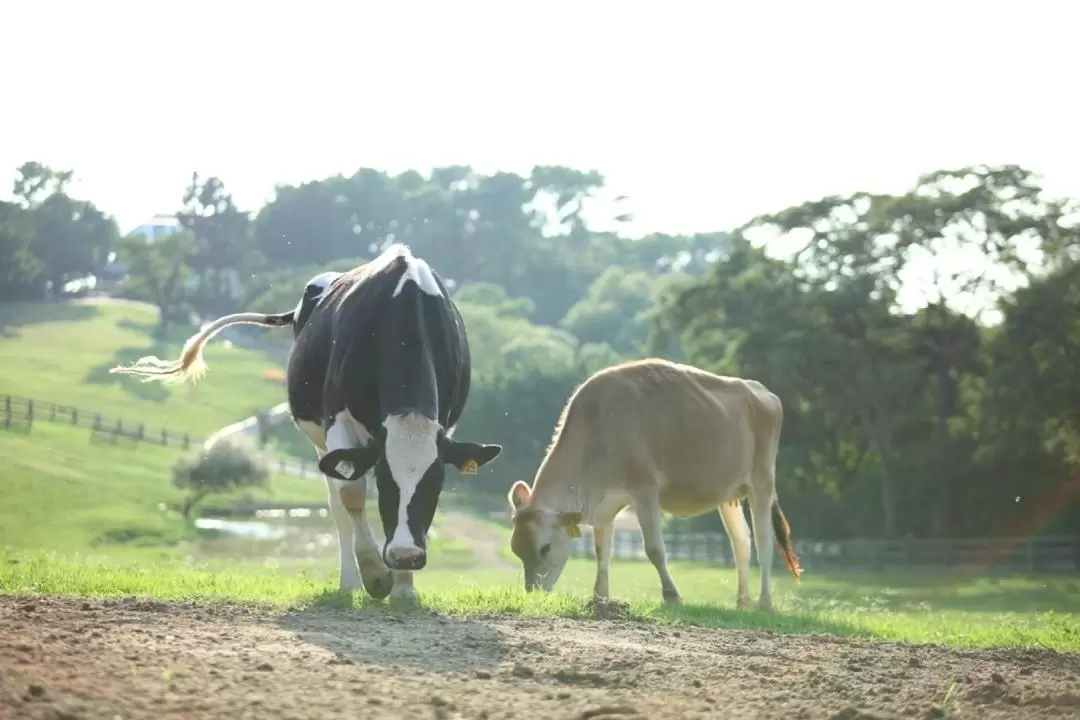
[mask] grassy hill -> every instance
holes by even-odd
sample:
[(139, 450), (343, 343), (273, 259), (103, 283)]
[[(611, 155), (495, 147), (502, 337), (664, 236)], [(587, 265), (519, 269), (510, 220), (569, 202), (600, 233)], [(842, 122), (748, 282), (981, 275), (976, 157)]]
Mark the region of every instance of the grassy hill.
[[(110, 367), (149, 354), (172, 358), (194, 328), (177, 328), (169, 343), (156, 343), (151, 337), (157, 313), (142, 305), (125, 303), (0, 304), (0, 395), (10, 394), (69, 405), (106, 416), (204, 437), (224, 426), (284, 400), (282, 383), (264, 380), (265, 370), (281, 366), (259, 352), (213, 342), (205, 354), (211, 371), (196, 385), (167, 386), (107, 373)], [(30, 430), (0, 432), (0, 547), (46, 550), (83, 550), (110, 547), (110, 553), (138, 546), (168, 547), (194, 533), (177, 515), (161, 509), (179, 502), (182, 494), (171, 485), (171, 468), (181, 451), (142, 444), (136, 445), (91, 443), (89, 429), (38, 420)], [(316, 479), (300, 479), (274, 474), (266, 491), (252, 491), (247, 497), (286, 502), (311, 503), (325, 500), (325, 485)], [(241, 498), (219, 495), (210, 504), (219, 505)]]
[(109, 369), (148, 354), (172, 359), (194, 328), (177, 327), (168, 343), (157, 342), (150, 336), (156, 324), (156, 313), (143, 306), (132, 304), (59, 303), (55, 304), (0, 304), (0, 395), (11, 394), (70, 405), (112, 417), (204, 436), (224, 426), (283, 401), (285, 394), (282, 382), (263, 379), (267, 369), (281, 369), (281, 359), (272, 359), (259, 351), (240, 348), (215, 339), (204, 353), (210, 370), (198, 383), (171, 386), (108, 373)]
[[(167, 546), (193, 534), (190, 529), (169, 507), (180, 503), (183, 494), (171, 485), (170, 469), (179, 451), (141, 444), (136, 446), (88, 443), (88, 431), (59, 424), (36, 423), (30, 432), (0, 431), (0, 488), (0, 547), (81, 552), (105, 546)], [(252, 491), (251, 497), (287, 502), (309, 503), (325, 501), (325, 486), (321, 481), (273, 475), (267, 491)], [(219, 505), (240, 499), (239, 495), (215, 497), (213, 504)]]

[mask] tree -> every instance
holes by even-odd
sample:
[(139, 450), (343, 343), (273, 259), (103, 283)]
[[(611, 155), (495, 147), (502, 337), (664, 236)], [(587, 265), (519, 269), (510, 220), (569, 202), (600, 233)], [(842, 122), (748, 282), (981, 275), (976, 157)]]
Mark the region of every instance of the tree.
[[(1004, 488), (1000, 496), (1030, 495), (1039, 488), (1047, 491), (1059, 485), (1063, 479), (1080, 475), (1080, 359), (1080, 262), (1073, 262), (1037, 279), (1002, 303), (1004, 321), (989, 343), (988, 358), (991, 369), (987, 378), (984, 422), (981, 428), (987, 464), (1007, 466), (1012, 472), (1012, 487)], [(1045, 472), (1034, 472), (1041, 466)]]
[[(627, 355), (641, 353), (648, 339), (653, 311), (661, 281), (640, 270), (628, 271), (618, 266), (610, 266), (590, 285), (584, 297), (575, 304), (559, 324), (584, 342), (608, 343), (616, 352)], [(670, 280), (674, 276), (668, 275), (664, 280)]]
[(223, 314), (235, 309), (237, 296), (240, 290), (240, 278), (246, 277), (248, 269), (256, 263), (248, 232), (249, 219), (248, 214), (237, 209), (231, 196), (220, 179), (212, 176), (203, 180), (195, 172), (183, 197), (183, 208), (175, 215), (182, 226), (194, 240), (194, 253), (188, 262), (199, 280), (199, 291), (194, 298), (199, 311)]
[(31, 214), (33, 226), (30, 249), (44, 277), (58, 294), (68, 280), (93, 273), (103, 262), (105, 255), (117, 241), (118, 231), (114, 220), (103, 213), (93, 203), (72, 199), (65, 191), (73, 173), (69, 171), (57, 171), (35, 162), (27, 162), (18, 168), (13, 190), (16, 197)]
[(64, 194), (67, 185), (73, 177), (73, 171), (67, 170), (62, 171), (56, 170), (35, 161), (29, 161), (22, 164), (16, 171), (16, 177), (13, 187), (13, 194), (28, 207), (33, 207), (40, 204), (45, 198), (55, 194)]
[[(886, 535), (897, 535), (900, 501), (895, 465), (897, 455), (894, 440), (919, 381), (917, 360), (905, 353), (906, 330), (902, 319), (890, 316), (888, 302), (874, 301), (858, 282), (828, 289), (820, 284), (800, 279), (793, 263), (769, 258), (738, 232), (731, 237), (730, 249), (707, 275), (671, 293), (658, 319), (666, 333), (678, 335), (691, 363), (715, 371), (759, 380), (780, 396), (785, 406), (785, 442), (781, 461), (790, 462), (793, 445), (800, 449), (794, 481), (811, 483), (815, 494), (824, 491), (835, 498), (851, 490), (869, 450), (878, 476), (877, 515), (863, 516), (867, 527), (881, 528)], [(790, 491), (801, 495), (807, 492), (805, 484)]]
[(223, 439), (216, 442), (207, 450), (200, 450), (181, 457), (174, 463), (172, 470), (172, 484), (187, 493), (182, 510), (184, 517), (188, 518), (197, 505), (209, 495), (224, 493), (243, 488), (265, 487), (269, 478), (269, 470), (265, 463), (255, 454), (254, 450), (243, 444), (229, 439)]
[(38, 277), (42, 268), (40, 261), (33, 253), (33, 218), (30, 212), (15, 204), (0, 201), (0, 299), (9, 300), (28, 294), (30, 288)]
[(127, 276), (124, 282), (124, 290), (135, 298), (147, 300), (157, 306), (160, 312), (157, 334), (162, 339), (167, 338), (171, 321), (177, 317), (185, 294), (185, 282), (192, 272), (189, 264), (196, 254), (195, 239), (188, 232), (175, 232), (151, 241), (136, 233), (122, 239), (119, 259), (127, 264)]

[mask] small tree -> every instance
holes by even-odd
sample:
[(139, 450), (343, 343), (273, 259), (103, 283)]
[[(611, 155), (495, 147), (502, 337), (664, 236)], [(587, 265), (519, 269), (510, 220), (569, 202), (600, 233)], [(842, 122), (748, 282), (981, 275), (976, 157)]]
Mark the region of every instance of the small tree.
[(252, 448), (238, 441), (223, 439), (213, 444), (209, 449), (201, 450), (179, 458), (172, 468), (173, 484), (188, 493), (182, 509), (184, 517), (188, 518), (195, 507), (207, 496), (214, 493), (223, 493), (242, 488), (265, 487), (269, 476), (269, 469)]

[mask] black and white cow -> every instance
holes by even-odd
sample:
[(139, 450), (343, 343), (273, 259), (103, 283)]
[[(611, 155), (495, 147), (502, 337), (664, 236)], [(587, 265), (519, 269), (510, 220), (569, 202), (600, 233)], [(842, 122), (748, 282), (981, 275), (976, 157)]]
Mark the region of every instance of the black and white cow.
[[(132, 366), (114, 368), (110, 371), (173, 382), (205, 373), (202, 350), (209, 338), (227, 326), (242, 323), (294, 328), (294, 341), (287, 368), (288, 401), (294, 422), (316, 447), (329, 490), (329, 504), (338, 534), (340, 553), (340, 587), (351, 591), (362, 586), (374, 597), (417, 598), (411, 574), (426, 565), (426, 536), (432, 522), (444, 480), (444, 464), (451, 464), (467, 475), (498, 456), (502, 446), (455, 441), (451, 435), (464, 410), (470, 386), (471, 368), (467, 335), (463, 320), (439, 277), (424, 260), (414, 257), (406, 246), (394, 244), (373, 260), (344, 273), (323, 273), (310, 280), (295, 310), (280, 314), (240, 313), (219, 318), (187, 341), (178, 360), (168, 363), (153, 357), (142, 358)], [(367, 519), (365, 473), (375, 468), (379, 509), (386, 540), (381, 553)]]

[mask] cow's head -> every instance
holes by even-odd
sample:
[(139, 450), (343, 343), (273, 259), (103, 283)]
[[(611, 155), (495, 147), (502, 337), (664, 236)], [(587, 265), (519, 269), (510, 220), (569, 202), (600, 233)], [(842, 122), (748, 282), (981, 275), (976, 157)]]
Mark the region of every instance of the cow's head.
[(583, 515), (579, 512), (560, 512), (533, 504), (531, 490), (525, 482), (518, 480), (507, 495), (513, 512), (513, 528), (511, 538), (511, 551), (523, 562), (526, 591), (532, 591), (538, 586), (547, 591), (551, 591), (562, 572), (568, 559), (571, 547), (569, 538), (581, 536), (579, 525)]
[[(382, 557), (389, 568), (397, 570), (421, 570), (426, 564), (426, 540), (435, 513), (445, 477), (445, 465), (452, 465), (464, 474), (473, 474), (500, 454), (502, 449), (500, 445), (457, 441), (446, 434), (438, 423), (419, 415), (412, 414), (403, 416), (392, 415), (387, 418), (378, 445), (374, 443), (367, 448), (340, 452), (353, 454), (370, 468), (374, 464), (378, 490), (379, 510), (386, 539)], [(360, 466), (356, 466), (355, 478), (361, 478)]]

